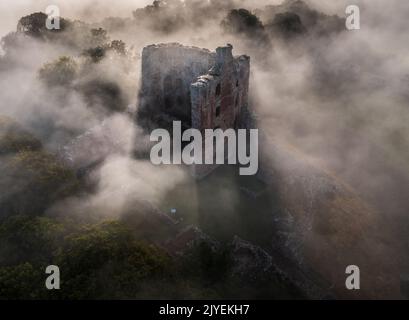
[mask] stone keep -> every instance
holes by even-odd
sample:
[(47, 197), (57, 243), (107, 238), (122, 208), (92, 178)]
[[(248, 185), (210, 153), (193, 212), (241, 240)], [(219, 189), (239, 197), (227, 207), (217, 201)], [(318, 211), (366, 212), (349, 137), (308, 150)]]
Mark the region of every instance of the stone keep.
[[(218, 47), (215, 52), (195, 47), (189, 47), (174, 43), (167, 44), (151, 45), (144, 48), (142, 54), (142, 77), (140, 93), (139, 120), (150, 128), (163, 128), (171, 131), (173, 121), (182, 121), (182, 129), (194, 128), (200, 130), (204, 134), (205, 129), (247, 128), (249, 79), (250, 71), (250, 58), (244, 55), (233, 57), (233, 46)], [(210, 170), (210, 166), (203, 165), (201, 169), (194, 170), (204, 172), (195, 174), (201, 176)]]

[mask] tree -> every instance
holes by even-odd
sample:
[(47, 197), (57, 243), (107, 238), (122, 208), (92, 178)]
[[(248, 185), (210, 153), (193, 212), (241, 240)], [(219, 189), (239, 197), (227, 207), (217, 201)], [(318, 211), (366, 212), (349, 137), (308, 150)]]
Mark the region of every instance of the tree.
[(42, 143), (35, 137), (30, 133), (25, 130), (19, 125), (11, 119), (6, 117), (0, 117), (0, 156), (14, 153), (25, 150), (30, 150), (34, 151), (42, 149)]
[(126, 55), (126, 43), (121, 40), (114, 40), (110, 43), (109, 48), (111, 49), (118, 54), (124, 56)]
[(249, 11), (245, 9), (234, 9), (229, 12), (227, 16), (222, 22), (222, 26), (227, 32), (235, 34), (240, 34), (251, 37), (254, 36), (261, 36), (264, 32), (264, 27), (262, 23), (257, 16), (253, 14)]
[(126, 99), (124, 96), (120, 86), (116, 82), (100, 79), (102, 80), (94, 80), (88, 81), (84, 83), (77, 87), (84, 96), (85, 100), (90, 107), (98, 108), (102, 106), (106, 110), (110, 113), (113, 112), (121, 112), (125, 110), (127, 106)]
[(47, 16), (46, 14), (41, 12), (37, 12), (23, 17), (19, 20), (17, 28), (17, 31), (36, 38), (42, 37), (44, 32), (46, 31), (46, 24)]
[(41, 214), (50, 204), (67, 196), (72, 195), (80, 190), (81, 185), (75, 174), (54, 156), (43, 149), (41, 142), (16, 123), (10, 119), (3, 117), (0, 120), (0, 156), (2, 156), (0, 163), (0, 188), (2, 192), (0, 199), (0, 210), (1, 216), (10, 215), (19, 213), (24, 214)]
[(60, 29), (55, 29), (49, 30), (46, 26), (46, 21), (48, 17), (45, 13), (41, 12), (37, 12), (23, 17), (19, 21), (17, 27), (17, 33), (23, 33), (31, 37), (43, 39), (47, 39), (49, 37), (53, 34), (66, 30), (69, 27), (70, 23), (68, 20), (60, 18)]
[(133, 12), (134, 20), (139, 24), (145, 24), (149, 29), (154, 30), (161, 33), (170, 33), (175, 31), (186, 25), (186, 19), (187, 19), (183, 2), (179, 0), (168, 0), (166, 1), (160, 0), (154, 1), (152, 5), (149, 5), (144, 8), (138, 9)]
[(3, 191), (0, 200), (0, 211), (2, 215), (23, 214), (42, 214), (46, 208), (57, 201), (76, 194), (81, 190), (81, 184), (74, 172), (63, 164), (54, 156), (42, 150), (23, 150), (4, 158), (0, 166), (0, 187)]
[(96, 28), (90, 30), (91, 34), (91, 40), (90, 47), (100, 47), (105, 45), (109, 40), (108, 34), (106, 30), (102, 28)]
[(74, 80), (77, 74), (78, 70), (78, 66), (76, 62), (72, 57), (62, 56), (57, 60), (53, 62), (45, 64), (39, 71), (39, 75), (40, 79), (46, 83), (51, 86), (66, 86), (71, 84)]
[(0, 257), (0, 266), (6, 266), (23, 264), (28, 261), (32, 264), (41, 265), (45, 265), (52, 260), (53, 255), (58, 246), (63, 240), (63, 236), (65, 235), (66, 225), (46, 217), (22, 215), (17, 215), (2, 219), (0, 226), (0, 251), (2, 254)]
[(153, 246), (136, 240), (132, 231), (123, 224), (117, 221), (106, 221), (99, 224), (83, 228), (83, 230), (68, 237), (61, 251), (56, 258), (56, 263), (65, 274), (61, 284), (68, 298), (79, 299), (135, 298), (139, 294), (144, 283), (152, 281), (156, 278), (162, 279), (166, 274), (166, 268), (170, 265), (170, 260), (164, 252)]
[(99, 47), (90, 48), (84, 51), (84, 55), (87, 56), (91, 58), (92, 62), (97, 63), (101, 61), (105, 56), (106, 54), (106, 47), (104, 46), (97, 46)]
[(307, 31), (302, 23), (300, 18), (297, 14), (289, 12), (284, 13), (276, 14), (271, 24), (268, 25), (268, 28), (276, 35), (280, 36), (284, 38), (290, 38), (301, 35), (305, 34)]
[(38, 299), (45, 298), (47, 293), (43, 282), (42, 271), (40, 268), (36, 267), (29, 263), (24, 263), (19, 265), (10, 267), (0, 267), (0, 299), (7, 299), (11, 300), (20, 299)]

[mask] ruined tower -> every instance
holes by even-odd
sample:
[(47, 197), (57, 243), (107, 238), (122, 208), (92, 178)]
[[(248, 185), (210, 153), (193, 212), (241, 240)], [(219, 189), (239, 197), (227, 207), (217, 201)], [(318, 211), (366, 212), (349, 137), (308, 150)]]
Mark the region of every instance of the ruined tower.
[[(182, 126), (184, 130), (191, 128), (200, 130), (220, 128), (224, 130), (231, 128), (235, 129), (246, 128), (245, 116), (248, 109), (248, 98), (250, 67), (250, 58), (246, 55), (234, 57), (232, 52), (233, 46), (218, 47), (215, 52), (194, 47), (188, 47), (175, 43), (167, 44), (151, 45), (144, 48), (142, 55), (142, 78), (140, 96), (139, 120), (151, 128), (163, 128), (171, 130), (173, 121), (182, 121)], [(203, 164), (200, 169), (196, 168), (196, 175), (202, 176), (213, 169)]]

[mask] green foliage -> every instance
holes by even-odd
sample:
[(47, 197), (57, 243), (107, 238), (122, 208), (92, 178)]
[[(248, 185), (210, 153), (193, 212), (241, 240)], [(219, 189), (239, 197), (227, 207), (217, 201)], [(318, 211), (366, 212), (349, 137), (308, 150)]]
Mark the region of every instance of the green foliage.
[(137, 241), (131, 231), (119, 222), (108, 221), (100, 224), (84, 228), (81, 232), (74, 234), (67, 238), (65, 244), (56, 259), (57, 263), (64, 271), (64, 286), (67, 297), (77, 299), (86, 299), (131, 298), (137, 296), (143, 283), (163, 276), (170, 260), (165, 253), (154, 247)]
[[(120, 87), (116, 82), (95, 77), (90, 80), (84, 77), (92, 68), (92, 64), (87, 62), (80, 64), (70, 57), (63, 56), (53, 62), (45, 64), (39, 71), (39, 78), (47, 85), (51, 87), (58, 86), (62, 86), (68, 89), (76, 90), (83, 94), (85, 100), (90, 107), (103, 107), (109, 111), (124, 111), (127, 105), (127, 101)], [(82, 53), (89, 58), (94, 63), (98, 63), (106, 56), (107, 52), (114, 52), (118, 57), (122, 57), (126, 55), (126, 46), (124, 42), (117, 40), (102, 47), (90, 48)]]
[[(56, 43), (58, 42), (75, 49), (83, 50), (85, 48), (103, 46), (109, 42), (108, 32), (101, 28), (92, 28), (92, 26), (86, 23), (79, 21), (70, 21), (60, 17), (60, 28), (51, 30), (47, 29), (46, 24), (47, 15), (41, 12), (37, 12), (23, 17), (19, 20), (17, 28), (17, 35), (24, 35), (39, 39)], [(15, 37), (9, 36), (6, 46), (15, 42)]]
[(15, 153), (24, 150), (33, 150), (33, 151), (41, 149), (42, 145), (40, 141), (35, 138), (30, 134), (26, 132), (22, 132), (18, 133), (14, 132), (10, 132), (5, 134), (0, 137), (0, 154)]
[(51, 30), (47, 29), (46, 25), (46, 21), (48, 17), (45, 13), (41, 12), (37, 12), (23, 17), (18, 21), (17, 31), (24, 34), (35, 38), (44, 39), (51, 38), (53, 34), (64, 31), (70, 26), (70, 22), (64, 19), (60, 19), (60, 29), (55, 29)]
[(260, 13), (268, 23), (266, 24), (266, 28), (269, 32), (271, 36), (283, 38), (285, 40), (291, 40), (296, 38), (301, 35), (307, 34), (315, 38), (320, 37), (326, 37), (341, 32), (345, 31), (345, 19), (337, 16), (330, 16), (309, 7), (309, 6), (306, 2), (298, 0), (288, 0), (277, 6), (269, 6)]
[(114, 40), (110, 43), (109, 48), (111, 49), (118, 54), (123, 56), (126, 55), (126, 43), (121, 40)]
[(307, 31), (302, 23), (300, 18), (296, 13), (286, 12), (281, 14), (276, 14), (272, 22), (268, 27), (269, 29), (277, 35), (286, 38), (290, 38), (299, 35), (305, 34)]
[(35, 267), (29, 263), (25, 263), (11, 267), (0, 267), (0, 299), (8, 299), (12, 300), (21, 299), (37, 299), (42, 298), (46, 295), (46, 291), (43, 280), (43, 272), (39, 267)]
[(89, 106), (93, 106), (98, 107), (103, 106), (107, 110), (115, 112), (120, 112), (125, 110), (127, 105), (125, 97), (124, 97), (121, 89), (117, 83), (110, 81), (96, 79), (81, 84), (81, 85), (76, 87), (84, 96), (85, 100)]
[(262, 23), (257, 16), (253, 14), (249, 11), (245, 9), (235, 9), (230, 11), (226, 18), (222, 22), (222, 26), (227, 32), (237, 34), (243, 34), (247, 36), (258, 36), (264, 32), (264, 27)]
[(35, 37), (39, 37), (43, 34), (42, 33), (46, 31), (46, 22), (47, 16), (46, 14), (41, 12), (37, 12), (23, 17), (19, 20), (18, 24), (18, 28), (17, 28), (19, 32), (23, 32), (28, 35), (31, 36)]
[(19, 151), (13, 159), (12, 165), (19, 170), (18, 171), (23, 172), (23, 176), (27, 177), (31, 177), (36, 189), (40, 189), (47, 193), (53, 190), (60, 190), (60, 193), (68, 195), (72, 189), (77, 188), (77, 182), (73, 172), (58, 161), (56, 157), (45, 152), (38, 152), (26, 150), (26, 151)]
[(92, 29), (90, 31), (91, 36), (88, 44), (87, 42), (88, 49), (84, 50), (83, 55), (90, 57), (93, 62), (96, 63), (100, 61), (105, 57), (106, 53), (109, 48), (109, 43), (108, 45), (109, 38), (107, 34), (107, 31), (102, 28)]
[[(61, 291), (52, 296), (57, 298), (76, 299), (87, 299), (130, 298), (143, 297), (146, 289), (151, 282), (158, 282), (167, 277), (168, 270), (171, 265), (171, 261), (167, 254), (153, 246), (136, 240), (133, 232), (122, 223), (117, 221), (107, 221), (92, 225), (87, 225), (80, 228), (72, 227), (48, 218), (21, 216), (5, 218), (0, 225), (0, 253), (11, 256), (3, 258), (0, 264), (0, 299), (11, 298), (17, 299), (28, 298), (38, 299), (44, 297), (45, 266), (55, 264), (59, 266), (61, 273)], [(155, 294), (161, 294), (160, 287)]]
[(75, 194), (80, 190), (81, 186), (73, 171), (64, 166), (56, 157), (44, 151), (23, 150), (7, 157), (0, 165), (0, 187), (3, 192), (0, 197), (0, 211), (2, 215), (42, 213), (48, 207), (56, 201)]
[(1, 158), (0, 167), (0, 187), (2, 191), (0, 195), (0, 217), (17, 213), (24, 214), (41, 213), (53, 202), (73, 194), (79, 190), (80, 184), (73, 172), (62, 164), (56, 157), (43, 150), (41, 142), (32, 135), (27, 132), (11, 119), (4, 117), (0, 117), (0, 154)]
[(32, 135), (23, 129), (16, 123), (12, 119), (5, 117), (0, 117), (0, 155), (5, 155), (10, 153), (14, 153), (25, 150), (31, 150), (33, 151), (42, 149), (42, 143)]
[(88, 49), (83, 52), (83, 55), (90, 57), (92, 62), (97, 63), (101, 61), (101, 60), (105, 58), (108, 52), (112, 52), (120, 56), (126, 56), (126, 45), (123, 41), (119, 40), (113, 40), (113, 41), (109, 43), (105, 43), (101, 45), (94, 47)]
[(100, 61), (105, 57), (106, 53), (106, 48), (101, 46), (99, 46), (97, 47), (88, 49), (84, 51), (84, 55), (89, 56), (94, 63), (96, 63)]
[(40, 70), (39, 73), (40, 79), (47, 83), (48, 85), (52, 86), (56, 86), (58, 85), (63, 86), (70, 85), (76, 77), (78, 70), (78, 66), (75, 60), (70, 57), (62, 56), (57, 60), (53, 62), (45, 64)]
[(99, 29), (91, 29), (90, 31), (92, 36), (90, 45), (93, 47), (96, 46), (101, 46), (105, 44), (109, 41), (109, 39), (107, 31), (102, 28), (97, 28)]
[(49, 218), (43, 217), (37, 217), (18, 215), (5, 218), (0, 225), (0, 266), (7, 266), (20, 264), (29, 261), (37, 264), (46, 263), (52, 260), (52, 255), (62, 240), (65, 230), (65, 225)]
[(171, 1), (167, 0), (168, 1), (157, 0), (159, 1), (153, 1), (153, 5), (149, 5), (144, 8), (138, 9), (133, 12), (134, 20), (139, 24), (144, 24), (151, 30), (162, 33), (168, 34), (175, 31), (179, 30), (186, 25), (187, 19), (188, 18), (185, 14), (182, 1), (178, 0)]

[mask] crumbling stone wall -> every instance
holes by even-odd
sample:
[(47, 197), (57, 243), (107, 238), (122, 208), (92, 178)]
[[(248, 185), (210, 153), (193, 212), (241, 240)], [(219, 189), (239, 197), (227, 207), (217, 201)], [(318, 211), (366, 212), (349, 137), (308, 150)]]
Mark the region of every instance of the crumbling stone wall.
[(191, 128), (192, 111), (190, 97), (190, 85), (202, 74), (206, 73), (214, 63), (215, 59), (215, 55), (208, 50), (194, 47), (186, 47), (176, 43), (167, 44), (151, 45), (144, 48), (142, 55), (142, 79), (140, 95), (140, 114), (142, 118), (151, 120), (157, 125), (163, 128), (171, 128), (172, 121), (177, 120), (182, 121), (184, 129)]
[[(195, 83), (191, 84), (192, 127), (201, 130), (204, 137), (204, 130), (209, 128), (213, 129), (218, 128), (225, 130), (231, 128), (237, 129), (246, 127), (246, 122), (242, 116), (247, 114), (248, 106), (248, 95), (250, 68), (250, 58), (246, 56), (241, 56), (235, 59), (232, 54), (232, 46), (228, 45), (225, 47), (220, 47), (216, 49), (216, 56), (215, 63), (206, 75), (200, 76)], [(191, 168), (192, 174), (199, 178), (204, 177), (218, 167), (217, 165), (196, 165)], [(224, 155), (228, 156), (227, 149)]]
[(196, 82), (191, 85), (192, 127), (202, 130), (209, 128), (220, 128), (224, 130), (231, 128), (238, 128), (244, 126), (240, 122), (241, 114), (248, 106), (248, 95), (249, 81), (250, 61), (249, 57), (245, 56), (234, 58), (232, 54), (232, 45), (224, 47), (220, 47), (216, 49), (216, 59), (215, 64), (206, 75), (200, 76)]

